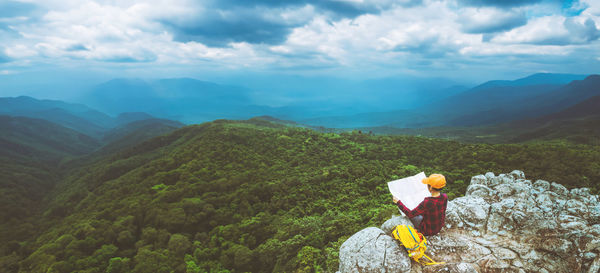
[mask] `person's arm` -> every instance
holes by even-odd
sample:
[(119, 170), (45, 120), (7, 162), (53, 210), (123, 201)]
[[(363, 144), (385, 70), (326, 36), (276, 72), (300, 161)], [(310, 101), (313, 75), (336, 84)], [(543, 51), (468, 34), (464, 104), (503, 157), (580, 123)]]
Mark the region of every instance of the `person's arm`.
[(424, 214), (425, 210), (426, 201), (424, 200), (414, 209), (412, 211), (407, 208), (402, 202), (394, 197), (393, 200), (397, 205), (399, 208), (407, 217), (412, 218), (418, 215), (420, 215)]

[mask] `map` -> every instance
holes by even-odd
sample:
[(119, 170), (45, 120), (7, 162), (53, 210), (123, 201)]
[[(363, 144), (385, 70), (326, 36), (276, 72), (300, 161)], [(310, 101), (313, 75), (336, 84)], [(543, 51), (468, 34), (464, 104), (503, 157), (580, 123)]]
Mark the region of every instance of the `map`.
[(416, 175), (388, 182), (388, 187), (393, 196), (402, 201), (402, 202), (408, 209), (412, 210), (418, 206), (424, 199), (426, 197), (432, 196), (428, 190), (427, 185), (421, 182), (426, 176), (424, 172), (422, 172)]

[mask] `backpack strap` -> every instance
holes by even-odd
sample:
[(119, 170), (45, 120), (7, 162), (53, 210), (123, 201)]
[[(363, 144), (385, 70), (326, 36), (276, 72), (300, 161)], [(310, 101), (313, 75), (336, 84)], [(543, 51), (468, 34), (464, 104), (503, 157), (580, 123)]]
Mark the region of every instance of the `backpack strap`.
[(434, 261), (429, 257), (425, 254), (422, 255), (431, 261), (432, 262), (427, 263), (427, 262), (421, 264), (426, 265), (432, 265), (441, 264), (445, 264), (445, 262), (436, 262)]

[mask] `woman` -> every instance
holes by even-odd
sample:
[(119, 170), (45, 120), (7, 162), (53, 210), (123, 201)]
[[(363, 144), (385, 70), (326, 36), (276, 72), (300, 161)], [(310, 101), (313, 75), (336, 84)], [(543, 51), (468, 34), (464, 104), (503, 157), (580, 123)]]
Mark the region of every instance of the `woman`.
[(446, 208), (448, 199), (447, 195), (440, 191), (445, 187), (446, 183), (445, 177), (440, 174), (433, 174), (428, 177), (423, 179), (422, 183), (428, 185), (428, 189), (431, 193), (431, 197), (426, 197), (415, 209), (410, 210), (399, 200), (394, 197), (393, 200), (404, 214), (408, 217), (419, 232), (426, 236), (434, 235), (438, 233), (444, 225)]

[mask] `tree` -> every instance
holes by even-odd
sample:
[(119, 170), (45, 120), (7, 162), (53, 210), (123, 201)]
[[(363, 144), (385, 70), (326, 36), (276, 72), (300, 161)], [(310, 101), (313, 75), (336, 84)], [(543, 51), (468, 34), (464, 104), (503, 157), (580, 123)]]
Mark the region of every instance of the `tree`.
[(107, 273), (126, 273), (130, 271), (130, 266), (129, 268), (130, 260), (129, 258), (114, 257), (109, 260), (108, 266), (106, 272)]

